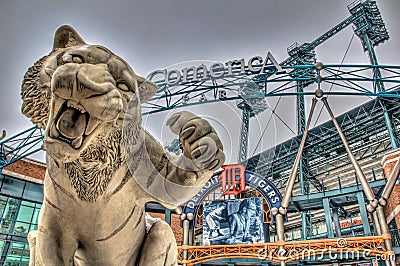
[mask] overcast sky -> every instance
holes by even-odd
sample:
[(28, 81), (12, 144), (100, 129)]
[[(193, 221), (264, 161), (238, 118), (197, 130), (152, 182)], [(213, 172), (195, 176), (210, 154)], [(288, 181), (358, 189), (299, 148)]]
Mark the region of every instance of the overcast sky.
[[(38, 59), (51, 51), (54, 33), (59, 26), (66, 24), (73, 26), (88, 44), (102, 44), (126, 60), (139, 75), (146, 76), (152, 71), (185, 61), (196, 60), (206, 60), (226, 62), (232, 59), (249, 58), (256, 55), (264, 56), (269, 50), (279, 62), (287, 58), (286, 48), (295, 42), (310, 42), (349, 16), (347, 5), (353, 1), (309, 0), (251, 0), (247, 1), (231, 0), (145, 0), (141, 1), (129, 0), (77, 0), (69, 1), (47, 0), (0, 0), (0, 36), (1, 60), (0, 129), (6, 129), (9, 136), (28, 128), (31, 124), (20, 112), (20, 86), (25, 71)], [(400, 0), (382, 0), (378, 4), (390, 35), (390, 40), (376, 48), (379, 64), (399, 65), (400, 59), (399, 47), (400, 39), (399, 20)], [(222, 111), (214, 115), (201, 110), (199, 106), (195, 110), (210, 118), (227, 141), (225, 145), (229, 153), (228, 157), (231, 162), (235, 162), (238, 144), (237, 136), (240, 130), (240, 111), (233, 115), (227, 115), (234, 111), (231, 105), (222, 104), (214, 108), (221, 108)], [(353, 30), (349, 27), (317, 48), (317, 59), (326, 63), (340, 63), (353, 35)], [(368, 63), (368, 56), (363, 53), (359, 39), (354, 37), (344, 63)], [(280, 104), (277, 110), (282, 113), (281, 117), (287, 117), (287, 124), (295, 131), (295, 99), (285, 98)], [(268, 111), (258, 119), (252, 119), (250, 150), (251, 155), (268, 118)], [(288, 128), (276, 120), (274, 132), (268, 132), (267, 137), (278, 143), (293, 135)], [(341, 98), (331, 100), (338, 113), (354, 107), (355, 102), (368, 99)], [(159, 139), (159, 121), (154, 118), (146, 125)], [(276, 99), (269, 99), (271, 105), (275, 105)], [(270, 144), (266, 144), (258, 149), (265, 149)]]

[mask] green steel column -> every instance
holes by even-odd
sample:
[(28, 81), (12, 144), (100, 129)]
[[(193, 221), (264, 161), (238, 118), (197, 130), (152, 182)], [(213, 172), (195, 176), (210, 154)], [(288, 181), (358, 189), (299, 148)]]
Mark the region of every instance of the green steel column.
[[(386, 125), (392, 148), (394, 150), (398, 148), (398, 140), (396, 137), (392, 120), (386, 106), (385, 102), (380, 99), (379, 100), (381, 104), (385, 120)], [(366, 46), (370, 61), (372, 65), (374, 65), (378, 66), (378, 62), (375, 51), (367, 34), (365, 32), (362, 36), (364, 42)], [(376, 68), (374, 75), (376, 79), (376, 85), (379, 92), (384, 92), (385, 90), (384, 84), (382, 81), (382, 76), (380, 71), (379, 68)]]
[(240, 136), (239, 149), (238, 162), (244, 162), (247, 158), (248, 142), (249, 124), (251, 112), (251, 107), (246, 103), (244, 103), (244, 107), (242, 109), (242, 117), (241, 132)]
[(364, 235), (367, 236), (371, 235), (370, 225), (367, 212), (365, 203), (364, 199), (364, 195), (362, 191), (358, 191), (360, 192), (357, 192), (357, 196), (358, 204), (360, 209), (360, 213), (362, 220), (364, 232)]
[(380, 100), (385, 120), (386, 126), (388, 131), (388, 135), (389, 135), (392, 148), (394, 150), (398, 148), (398, 138), (397, 138), (393, 128), (394, 128), (394, 126), (386, 106), (385, 102), (384, 102)]
[(165, 215), (165, 222), (170, 225), (171, 225), (171, 213), (172, 213), (170, 209), (165, 208), (165, 213), (164, 211)]
[[(308, 176), (308, 160), (307, 151), (303, 151), (303, 153), (300, 161), (299, 170), (299, 178), (301, 193), (305, 195), (310, 193), (310, 182)], [(297, 133), (300, 135), (304, 133), (306, 122), (305, 100), (303, 95), (297, 95)], [(313, 233), (312, 228), (312, 218), (311, 211), (306, 211), (301, 213), (302, 219), (302, 235), (304, 239), (308, 239)], [(300, 93), (304, 92), (304, 85), (301, 81), (297, 81), (297, 92)]]
[(334, 236), (333, 228), (332, 223), (332, 219), (331, 215), (330, 208), (329, 198), (323, 198), (323, 204), (325, 219), (326, 223), (327, 231), (328, 238), (333, 238)]
[(335, 228), (336, 237), (341, 237), (341, 229), (340, 225), (338, 212), (338, 208), (332, 208), (333, 220)]
[(266, 243), (270, 242), (270, 227), (268, 223), (263, 223), (264, 237), (264, 242)]

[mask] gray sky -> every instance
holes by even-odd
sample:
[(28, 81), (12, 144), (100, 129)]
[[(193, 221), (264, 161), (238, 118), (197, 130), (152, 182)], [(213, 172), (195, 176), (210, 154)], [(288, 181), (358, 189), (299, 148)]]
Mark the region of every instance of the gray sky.
[[(6, 129), (9, 137), (31, 126), (30, 122), (20, 113), (20, 86), (25, 71), (38, 59), (51, 50), (54, 33), (59, 26), (66, 24), (73, 26), (88, 44), (102, 44), (126, 60), (139, 75), (146, 76), (151, 72), (178, 63), (191, 60), (206, 60), (226, 62), (232, 59), (249, 58), (256, 55), (264, 56), (269, 50), (279, 62), (287, 58), (286, 48), (296, 41), (300, 43), (310, 42), (349, 16), (347, 5), (353, 1), (309, 0), (251, 0), (247, 1), (231, 0), (146, 0), (141, 1), (129, 0), (74, 0), (70, 1), (50, 0), (0, 0), (0, 25), (2, 61), (0, 75), (1, 86), (0, 103), (0, 129)], [(400, 0), (382, 0), (378, 4), (390, 35), (390, 40), (376, 48), (380, 64), (399, 65), (400, 59), (399, 45), (400, 41), (399, 18)], [(240, 130), (240, 112), (231, 116), (232, 106), (224, 104), (213, 108), (195, 107), (196, 111), (205, 116), (214, 117), (215, 123), (227, 140), (225, 145), (232, 156), (228, 155), (231, 162), (235, 161), (238, 144), (237, 136)], [(353, 34), (351, 27), (349, 27), (317, 48), (317, 59), (326, 63), (340, 63)], [(285, 98), (280, 104), (277, 110), (291, 128), (295, 130), (295, 102), (293, 98)], [(368, 56), (363, 53), (359, 39), (355, 36), (344, 63), (368, 63)], [(251, 125), (250, 156), (266, 123), (269, 115), (266, 111), (264, 115), (252, 120)], [(274, 143), (278, 143), (294, 135), (285, 127), (275, 120), (275, 129), (267, 134), (267, 138), (272, 139)], [(339, 98), (330, 100), (338, 114), (355, 106), (355, 102), (368, 99)], [(160, 138), (158, 131), (159, 119), (153, 118), (146, 126)], [(216, 115), (208, 112), (214, 108), (220, 110)], [(270, 99), (270, 103), (273, 107), (277, 99)], [(267, 148), (270, 144), (264, 143), (261, 148)]]

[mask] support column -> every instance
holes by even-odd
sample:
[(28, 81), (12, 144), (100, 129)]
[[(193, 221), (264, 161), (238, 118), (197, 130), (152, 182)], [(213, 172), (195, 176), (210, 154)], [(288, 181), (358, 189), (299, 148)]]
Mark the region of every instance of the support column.
[(380, 236), (382, 233), (379, 221), (378, 216), (376, 212), (374, 212), (372, 213), (374, 224), (375, 232), (377, 236)]
[(281, 266), (285, 266), (286, 264), (284, 256), (285, 252), (285, 243), (284, 232), (283, 215), (280, 213), (279, 213), (275, 216), (276, 222), (276, 231), (278, 241), (277, 242), (279, 248), (278, 255), (280, 259), (280, 264)]
[(171, 225), (171, 212), (172, 214), (171, 210), (166, 208), (164, 213), (165, 215), (165, 222), (169, 225)]
[[(379, 99), (380, 104), (381, 104), (385, 120), (386, 126), (388, 133), (392, 148), (394, 150), (398, 148), (398, 141), (399, 141), (396, 136), (396, 132), (394, 130), (393, 123), (392, 123), (390, 115), (387, 109), (386, 104), (382, 99)], [(366, 32), (362, 36), (363, 41), (365, 45), (372, 65), (378, 65), (378, 61), (372, 44)], [(379, 92), (384, 92), (385, 90), (384, 84), (382, 80), (382, 76), (380, 71), (377, 67), (374, 74), (374, 78), (376, 79), (376, 86)]]
[(371, 234), (370, 225), (367, 212), (365, 203), (364, 198), (363, 192), (359, 191), (358, 193), (357, 191), (357, 198), (360, 210), (360, 214), (362, 219), (364, 234), (366, 236), (372, 235)]
[(393, 150), (396, 150), (398, 147), (398, 139), (396, 135), (395, 126), (394, 126), (390, 115), (388, 110), (387, 109), (386, 104), (383, 100), (379, 100), (382, 108), (388, 133), (390, 139), (391, 145)]
[(326, 223), (327, 231), (328, 238), (333, 238), (334, 236), (332, 224), (332, 219), (330, 209), (330, 205), (329, 198), (323, 198), (323, 203), (325, 218)]
[(182, 245), (182, 256), (183, 262), (184, 260), (183, 266), (184, 266), (188, 265), (184, 262), (186, 262), (188, 258), (188, 254), (189, 236), (189, 225), (190, 223), (188, 218), (186, 214), (184, 213), (183, 212), (180, 216), (180, 218), (182, 221), (183, 228)]
[[(304, 195), (308, 195), (310, 192), (309, 169), (308, 159), (308, 155), (307, 151), (303, 150), (300, 161), (298, 177), (299, 179), (301, 193)], [(297, 95), (297, 132), (299, 136), (304, 133), (306, 125), (306, 119), (305, 102), (304, 95)], [(302, 235), (304, 239), (308, 239), (313, 234), (312, 225), (312, 215), (310, 211), (305, 211), (301, 213), (302, 221)], [(297, 92), (300, 93), (304, 92), (304, 86), (306, 85), (299, 81), (296, 83)]]
[(266, 243), (270, 242), (270, 225), (268, 223), (264, 223), (263, 225), (264, 235), (264, 242)]
[(246, 161), (248, 154), (248, 141), (249, 129), (249, 125), (251, 114), (251, 107), (245, 102), (243, 102), (243, 107), (239, 107), (242, 109), (242, 119), (240, 136), (239, 149), (238, 158), (238, 162), (242, 162)]
[(388, 227), (384, 213), (383, 207), (379, 205), (376, 210), (378, 217), (378, 219), (382, 222), (380, 223), (382, 236), (384, 237), (385, 243), (387, 250), (392, 250), (391, 236), (389, 232)]
[(332, 208), (333, 218), (335, 229), (336, 237), (339, 238), (341, 237), (341, 230), (339, 218), (338, 212), (338, 208)]
[(189, 230), (189, 237), (188, 241), (189, 245), (194, 245), (194, 230), (195, 229), (191, 228)]

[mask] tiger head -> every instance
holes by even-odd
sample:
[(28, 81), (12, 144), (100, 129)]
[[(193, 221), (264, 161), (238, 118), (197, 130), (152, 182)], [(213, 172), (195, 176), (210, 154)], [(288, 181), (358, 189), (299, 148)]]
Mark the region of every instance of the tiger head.
[(62, 26), (56, 31), (52, 50), (49, 55), (45, 56), (36, 62), (27, 72), (24, 77), (21, 94), (23, 99), (22, 112), (37, 125), (45, 128), (44, 148), (51, 157), (67, 162), (77, 159), (91, 143), (103, 140), (112, 132), (121, 132), (122, 125), (126, 114), (127, 107), (130, 106), (128, 116), (131, 121), (140, 127), (141, 121), (140, 103), (147, 101), (156, 93), (157, 85), (137, 75), (125, 61), (102, 46), (86, 44), (73, 28), (69, 26)]

